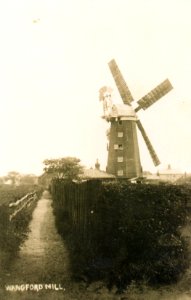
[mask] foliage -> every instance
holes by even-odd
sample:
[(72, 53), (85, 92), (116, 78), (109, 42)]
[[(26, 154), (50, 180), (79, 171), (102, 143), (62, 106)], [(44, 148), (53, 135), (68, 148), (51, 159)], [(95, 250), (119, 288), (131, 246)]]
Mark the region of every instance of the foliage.
[(16, 186), (5, 184), (0, 184), (0, 205), (5, 204), (9, 204), (10, 202), (14, 202), (22, 197), (26, 194), (30, 192), (32, 192), (37, 189), (37, 186), (35, 185), (22, 185)]
[[(177, 187), (172, 185), (164, 186), (140, 185), (128, 185), (123, 183), (121, 184), (105, 184), (102, 192), (102, 196), (99, 201), (101, 220), (104, 215), (105, 221), (102, 227), (104, 234), (101, 238), (104, 242), (104, 248), (101, 248), (101, 252), (105, 255), (111, 254), (111, 259), (115, 261), (110, 279), (111, 281), (119, 281), (119, 285), (125, 285), (132, 280), (145, 279), (149, 282), (154, 283), (169, 283), (177, 280), (188, 264), (187, 251), (188, 250), (186, 241), (182, 238), (180, 229), (185, 225), (187, 213), (185, 205), (186, 199), (190, 199), (190, 194), (182, 187)], [(112, 239), (109, 243), (109, 238), (112, 234)]]
[(19, 172), (15, 171), (12, 171), (8, 172), (8, 173), (5, 177), (6, 180), (11, 182), (12, 185), (14, 185), (20, 180), (20, 176), (21, 176)]
[(45, 166), (44, 170), (45, 172), (53, 175), (53, 177), (63, 178), (68, 180), (79, 179), (79, 175), (83, 173), (83, 168), (80, 164), (80, 159), (73, 157), (63, 157), (65, 158), (51, 159), (47, 159), (43, 162)]
[(169, 283), (177, 281), (180, 276), (188, 266), (188, 244), (181, 234), (181, 230), (186, 222), (188, 214), (186, 204), (190, 199), (190, 190), (183, 186), (164, 185), (160, 186), (140, 184), (140, 185), (131, 184), (124, 182), (109, 182), (100, 184), (91, 182), (87, 183), (67, 185), (57, 181), (52, 188), (54, 209), (57, 227), (64, 238), (70, 250), (71, 260), (71, 264), (74, 274), (79, 274), (83, 271), (90, 280), (95, 280), (101, 278), (106, 279), (109, 287), (115, 284), (119, 290), (123, 289), (134, 280), (139, 281), (145, 280), (150, 283), (155, 284)]
[(38, 178), (36, 175), (32, 174), (22, 174), (20, 180), (20, 184), (23, 185), (35, 185), (37, 181), (37, 177)]
[(7, 173), (7, 175), (0, 178), (0, 184), (2, 184), (6, 182), (10, 185), (16, 186), (21, 185), (35, 185), (37, 181), (37, 176), (33, 174), (22, 174), (16, 171), (11, 171)]
[(21, 198), (28, 193), (34, 190), (34, 186), (28, 185), (20, 186), (16, 187), (11, 185), (0, 185), (0, 197), (1, 201), (0, 208), (0, 278), (1, 276), (1, 272), (5, 272), (4, 268), (7, 269), (11, 262), (17, 254), (18, 251), (21, 244), (24, 240), (28, 231), (28, 225), (31, 219), (33, 211), (36, 205), (38, 199), (41, 195), (42, 191), (36, 187), (36, 190), (38, 198), (31, 203), (30, 206), (26, 206), (23, 210), (21, 210), (15, 218), (11, 222), (9, 219), (10, 210), (8, 204), (17, 200)]

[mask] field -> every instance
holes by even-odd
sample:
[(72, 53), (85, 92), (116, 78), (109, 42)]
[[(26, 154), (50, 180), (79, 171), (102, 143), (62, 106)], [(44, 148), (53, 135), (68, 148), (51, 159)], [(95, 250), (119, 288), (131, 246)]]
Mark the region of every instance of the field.
[(36, 187), (37, 186), (31, 185), (26, 185), (16, 186), (5, 184), (1, 184), (0, 187), (0, 206), (3, 205), (7, 205), (12, 202), (14, 202), (22, 197), (28, 193), (34, 191)]

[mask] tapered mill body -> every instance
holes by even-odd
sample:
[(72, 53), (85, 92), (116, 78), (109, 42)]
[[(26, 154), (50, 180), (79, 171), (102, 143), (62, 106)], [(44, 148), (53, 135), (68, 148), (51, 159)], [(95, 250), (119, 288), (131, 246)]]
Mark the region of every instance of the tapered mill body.
[(112, 104), (112, 92), (111, 88), (107, 87), (103, 87), (100, 91), (100, 98), (103, 102), (103, 106), (104, 114), (103, 118), (109, 121), (110, 125), (109, 131), (107, 132), (109, 141), (108, 148), (108, 157), (106, 171), (111, 174), (115, 175), (118, 177), (123, 177), (127, 178), (140, 177), (142, 176), (142, 169), (140, 159), (136, 126), (136, 122), (137, 118), (135, 113), (131, 106), (122, 104)]
[(112, 88), (105, 86), (99, 90), (99, 98), (103, 105), (103, 111), (104, 113), (103, 118), (110, 123), (110, 128), (107, 133), (109, 141), (108, 148), (108, 157), (106, 171), (109, 173), (121, 178), (134, 178), (142, 176), (142, 170), (139, 151), (137, 132), (137, 126), (140, 131), (148, 149), (155, 166), (161, 164), (150, 141), (136, 113), (141, 109), (145, 110), (171, 90), (172, 86), (168, 79), (167, 79), (138, 101), (138, 107), (134, 109), (131, 103), (134, 100), (118, 67), (114, 59), (109, 62), (110, 69), (124, 104), (113, 104), (112, 97)]
[(108, 155), (107, 166), (106, 171), (119, 177), (124, 177), (128, 178), (141, 177), (142, 175), (142, 169), (141, 165), (140, 158), (138, 143), (136, 126), (136, 122), (131, 120), (125, 119), (120, 119), (118, 120), (111, 120), (110, 138), (108, 148)]

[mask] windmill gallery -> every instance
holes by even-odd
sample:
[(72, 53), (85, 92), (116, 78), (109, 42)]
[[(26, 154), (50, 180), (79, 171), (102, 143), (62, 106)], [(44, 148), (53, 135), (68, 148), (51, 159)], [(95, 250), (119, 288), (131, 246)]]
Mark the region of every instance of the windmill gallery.
[(146, 144), (154, 164), (156, 166), (160, 164), (158, 157), (143, 127), (143, 126), (136, 113), (141, 109), (145, 110), (169, 92), (173, 88), (169, 80), (167, 79), (160, 84), (139, 100), (137, 101), (138, 105), (134, 110), (132, 103), (134, 100), (132, 95), (114, 59), (109, 62), (109, 67), (112, 74), (120, 95), (123, 101), (123, 104), (112, 104), (112, 88), (105, 86), (99, 90), (99, 98), (103, 103), (103, 109), (104, 113), (103, 118), (111, 124), (108, 133), (109, 144), (108, 147), (107, 173), (112, 174), (120, 178), (133, 178), (142, 176), (142, 169), (140, 159), (136, 125), (140, 131)]

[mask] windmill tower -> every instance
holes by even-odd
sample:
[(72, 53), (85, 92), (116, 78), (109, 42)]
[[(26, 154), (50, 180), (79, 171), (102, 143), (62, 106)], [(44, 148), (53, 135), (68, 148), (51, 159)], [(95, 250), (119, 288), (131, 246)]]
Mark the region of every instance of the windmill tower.
[(110, 130), (108, 135), (109, 141), (108, 151), (107, 172), (122, 178), (133, 178), (142, 176), (142, 168), (141, 166), (136, 126), (139, 129), (143, 137), (155, 166), (159, 165), (160, 162), (150, 141), (136, 113), (141, 109), (145, 110), (166, 94), (173, 88), (169, 80), (167, 79), (139, 100), (137, 101), (138, 105), (135, 110), (131, 104), (134, 100), (128, 87), (114, 59), (109, 62), (109, 67), (124, 104), (113, 104), (111, 96), (112, 94), (112, 89), (108, 87), (102, 87), (99, 92), (100, 94), (100, 100), (103, 101), (104, 119), (110, 123)]

